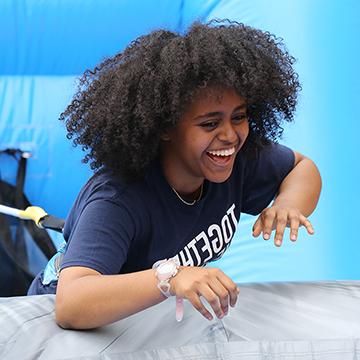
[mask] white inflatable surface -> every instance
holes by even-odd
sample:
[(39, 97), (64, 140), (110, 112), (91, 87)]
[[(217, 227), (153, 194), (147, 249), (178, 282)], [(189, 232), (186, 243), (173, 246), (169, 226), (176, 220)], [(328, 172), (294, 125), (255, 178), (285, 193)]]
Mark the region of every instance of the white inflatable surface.
[(95, 330), (85, 331), (63, 330), (56, 325), (54, 318), (54, 296), (50, 295), (26, 297), (0, 298), (0, 359), (8, 360), (47, 359), (103, 359), (110, 360), (121, 359), (128, 360), (165, 359), (211, 360), (216, 359), (267, 360), (349, 360), (360, 359), (360, 281), (333, 281), (331, 282), (299, 283), (273, 283), (239, 284), (241, 291), (236, 308), (230, 310), (229, 315), (221, 320), (208, 321), (192, 308), (191, 304), (185, 301), (185, 313), (183, 321), (179, 323), (175, 321), (175, 302), (171, 299), (119, 322)]

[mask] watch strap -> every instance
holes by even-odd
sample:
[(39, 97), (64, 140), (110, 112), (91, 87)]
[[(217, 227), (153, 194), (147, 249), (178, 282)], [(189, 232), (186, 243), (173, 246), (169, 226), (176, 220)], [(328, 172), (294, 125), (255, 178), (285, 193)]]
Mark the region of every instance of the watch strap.
[[(164, 296), (169, 297), (173, 295), (170, 292), (170, 284), (169, 282), (171, 278), (175, 276), (178, 272), (179, 266), (177, 262), (173, 259), (164, 259), (166, 260), (161, 260), (155, 263), (152, 267), (156, 269), (155, 273), (158, 280), (157, 288), (158, 286), (158, 288)], [(159, 268), (160, 268), (168, 263), (170, 263), (173, 267), (173, 268), (172, 272), (169, 272), (164, 278), (164, 274), (159, 274)]]

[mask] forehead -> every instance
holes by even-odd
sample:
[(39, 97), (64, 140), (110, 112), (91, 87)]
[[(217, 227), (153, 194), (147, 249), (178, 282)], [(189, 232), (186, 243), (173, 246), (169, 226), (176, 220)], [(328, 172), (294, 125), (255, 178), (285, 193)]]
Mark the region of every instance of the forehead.
[(206, 87), (208, 88), (199, 89), (195, 94), (190, 102), (185, 109), (184, 114), (186, 116), (196, 116), (204, 114), (210, 112), (227, 112), (232, 111), (236, 108), (240, 106), (246, 105), (245, 99), (238, 94), (235, 90), (231, 88), (211, 87)]

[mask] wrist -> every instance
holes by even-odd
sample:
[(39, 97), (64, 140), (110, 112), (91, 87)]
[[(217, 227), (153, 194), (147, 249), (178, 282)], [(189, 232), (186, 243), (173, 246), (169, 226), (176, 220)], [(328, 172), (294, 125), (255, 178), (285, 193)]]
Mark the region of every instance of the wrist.
[(170, 289), (170, 282), (177, 274), (179, 270), (179, 266), (177, 262), (173, 259), (165, 260), (161, 260), (157, 262), (153, 265), (153, 269), (155, 269), (155, 275), (157, 279), (157, 286), (161, 293), (166, 297), (174, 296)]

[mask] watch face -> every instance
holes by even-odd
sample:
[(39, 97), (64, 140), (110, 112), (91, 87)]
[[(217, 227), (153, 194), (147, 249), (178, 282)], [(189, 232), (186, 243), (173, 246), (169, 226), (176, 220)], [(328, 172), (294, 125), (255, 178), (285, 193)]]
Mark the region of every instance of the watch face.
[(166, 281), (168, 280), (177, 273), (177, 266), (175, 262), (171, 260), (169, 260), (160, 264), (157, 269), (156, 272), (157, 277), (159, 281)]
[(173, 271), (174, 265), (170, 263), (165, 263), (161, 265), (159, 271), (160, 269), (161, 273), (165, 274), (167, 273), (171, 273)]

